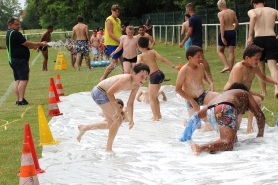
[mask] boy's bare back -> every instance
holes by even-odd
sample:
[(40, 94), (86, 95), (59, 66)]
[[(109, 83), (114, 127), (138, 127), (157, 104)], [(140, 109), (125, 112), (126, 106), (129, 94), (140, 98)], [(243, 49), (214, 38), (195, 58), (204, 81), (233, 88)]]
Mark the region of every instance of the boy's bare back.
[(150, 74), (152, 74), (154, 72), (159, 70), (158, 66), (156, 62), (156, 60), (157, 56), (161, 56), (154, 50), (145, 50), (147, 51), (143, 51), (142, 54), (138, 55), (138, 57), (137, 62), (141, 62), (145, 63), (149, 66), (150, 70)]
[(139, 86), (135, 81), (133, 75), (129, 74), (119, 74), (106, 79), (100, 82), (98, 85), (107, 92), (109, 90), (112, 88), (116, 92), (124, 90), (132, 90), (138, 88), (139, 88)]
[(278, 18), (278, 11), (275, 9), (268, 7), (264, 7), (260, 8), (256, 8), (248, 11), (249, 18), (255, 15), (257, 17), (254, 29), (255, 29), (255, 37), (262, 36), (276, 36), (276, 34), (274, 31), (275, 22)]
[(223, 18), (224, 22), (224, 30), (234, 30), (235, 28), (233, 24), (236, 22), (238, 22), (237, 19), (236, 15), (234, 11), (230, 9), (227, 9), (218, 13), (218, 18), (220, 18), (218, 19)]
[(77, 23), (79, 24), (76, 24), (73, 28), (74, 35), (76, 35), (76, 40), (88, 40), (90, 39), (86, 36), (90, 35), (88, 33), (88, 26), (82, 23)]

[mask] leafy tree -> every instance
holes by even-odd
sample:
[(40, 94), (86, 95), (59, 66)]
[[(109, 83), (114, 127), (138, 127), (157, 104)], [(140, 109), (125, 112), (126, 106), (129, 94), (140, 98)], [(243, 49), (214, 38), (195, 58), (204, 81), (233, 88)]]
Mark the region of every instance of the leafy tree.
[(18, 1), (19, 0), (0, 0), (0, 30), (6, 30), (7, 28), (7, 23), (8, 19), (12, 17), (17, 17), (18, 19), (21, 12), (21, 7)]

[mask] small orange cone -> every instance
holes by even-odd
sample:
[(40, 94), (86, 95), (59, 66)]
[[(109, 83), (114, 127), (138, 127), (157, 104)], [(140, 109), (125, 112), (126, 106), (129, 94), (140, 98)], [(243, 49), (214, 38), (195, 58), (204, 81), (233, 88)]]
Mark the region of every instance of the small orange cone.
[(53, 88), (53, 90), (56, 100), (56, 102), (60, 102), (59, 95), (58, 95), (54, 81), (54, 79), (52, 78), (50, 78), (50, 86), (54, 87)]
[(58, 144), (62, 141), (58, 140), (54, 140), (53, 136), (50, 129), (46, 118), (42, 107), (40, 104), (38, 107), (38, 114), (39, 128), (40, 138), (40, 142), (39, 146), (46, 145), (51, 145)]
[(55, 84), (57, 91), (58, 95), (60, 96), (64, 96), (64, 93), (62, 84), (60, 79), (60, 75), (58, 73), (56, 76), (56, 86)]
[(55, 85), (54, 88), (51, 84), (49, 87), (49, 111), (48, 116), (58, 116), (63, 114), (61, 113), (60, 112), (59, 107), (58, 107), (54, 92), (54, 89)]
[(39, 164), (38, 159), (36, 154), (36, 150), (34, 145), (34, 141), (33, 141), (31, 129), (29, 124), (25, 124), (24, 127), (24, 143), (28, 143), (30, 147), (30, 150), (32, 155), (33, 161), (35, 165), (36, 172), (39, 174), (40, 173), (44, 173), (45, 171), (41, 169)]
[(39, 183), (36, 171), (31, 153), (30, 147), (28, 143), (23, 143), (22, 152), (21, 164), (20, 171), (20, 178), (19, 185), (25, 185), (30, 184), (35, 185), (39, 185)]

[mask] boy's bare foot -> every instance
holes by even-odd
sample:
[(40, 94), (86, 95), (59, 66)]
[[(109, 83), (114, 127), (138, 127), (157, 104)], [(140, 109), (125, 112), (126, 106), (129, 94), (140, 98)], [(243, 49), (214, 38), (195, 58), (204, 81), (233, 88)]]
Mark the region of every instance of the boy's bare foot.
[(153, 117), (149, 120), (155, 121), (159, 121), (159, 118), (155, 117)]
[(78, 142), (80, 142), (82, 135), (88, 130), (86, 126), (87, 125), (78, 125), (79, 133), (77, 137)]
[(106, 149), (105, 152), (109, 153), (113, 153), (115, 152), (111, 149)]
[(206, 132), (213, 131), (214, 130), (212, 126), (210, 124), (206, 123), (203, 130), (201, 131)]
[(275, 92), (275, 98), (278, 98), (278, 92)]
[(246, 133), (247, 134), (253, 133), (254, 131), (253, 127), (249, 127), (251, 128), (247, 128)]
[(200, 149), (199, 145), (193, 143), (191, 146), (192, 151), (194, 156), (198, 156), (201, 151), (201, 147)]
[(231, 68), (227, 67), (225, 68), (220, 72), (223, 73), (229, 71), (231, 70), (229, 69)]

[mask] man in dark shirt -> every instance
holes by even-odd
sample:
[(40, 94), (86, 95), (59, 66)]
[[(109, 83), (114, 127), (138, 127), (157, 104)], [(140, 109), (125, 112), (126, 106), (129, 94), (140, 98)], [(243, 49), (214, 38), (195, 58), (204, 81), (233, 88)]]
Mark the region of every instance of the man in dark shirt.
[[(197, 14), (196, 16), (194, 6), (192, 3), (188, 3), (185, 7), (186, 9), (186, 13), (190, 15), (191, 16), (189, 19), (189, 26), (188, 31), (185, 38), (182, 41), (179, 46), (182, 48), (183, 47), (185, 42), (190, 38), (192, 43), (192, 45), (194, 45), (198, 46), (202, 48), (202, 23), (201, 19)], [(212, 77), (209, 65), (205, 58), (204, 59), (204, 54), (202, 57), (202, 62), (205, 68), (207, 75), (211, 80), (212, 78)]]
[(9, 62), (10, 65), (13, 71), (15, 81), (14, 86), (14, 90), (16, 97), (16, 105), (27, 105), (28, 103), (24, 98), (24, 96), (26, 88), (28, 82), (29, 70), (29, 66), (28, 62), (30, 57), (30, 53), (29, 48), (35, 48), (47, 46), (47, 42), (31, 42), (27, 41), (19, 31), (20, 26), (20, 22), (18, 19), (14, 18), (10, 18), (8, 21), (8, 28), (6, 36), (6, 41), (7, 51)]

